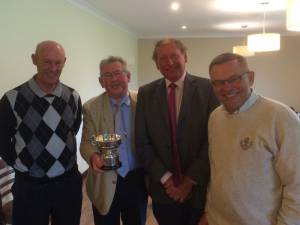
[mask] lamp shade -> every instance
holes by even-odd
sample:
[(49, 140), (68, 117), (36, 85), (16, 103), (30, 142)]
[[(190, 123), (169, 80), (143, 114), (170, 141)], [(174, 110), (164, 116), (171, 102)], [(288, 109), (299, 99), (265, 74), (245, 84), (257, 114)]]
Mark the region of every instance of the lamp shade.
[(251, 51), (256, 52), (260, 52), (275, 51), (280, 50), (280, 34), (276, 33), (259, 33), (261, 34), (257, 34), (249, 35), (247, 38), (247, 42), (248, 50)]
[(241, 45), (239, 46), (234, 46), (233, 49), (233, 53), (235, 53), (246, 57), (250, 56), (254, 56), (256, 54), (253, 52), (249, 51), (247, 46), (245, 45)]
[(286, 14), (286, 28), (291, 31), (300, 31), (300, 0), (288, 0), (288, 2)]

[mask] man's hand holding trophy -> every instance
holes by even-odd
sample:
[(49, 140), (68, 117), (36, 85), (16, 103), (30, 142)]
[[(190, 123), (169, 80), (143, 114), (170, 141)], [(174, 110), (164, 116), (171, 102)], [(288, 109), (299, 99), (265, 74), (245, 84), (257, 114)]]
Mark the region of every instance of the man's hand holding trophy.
[(118, 146), (119, 147), (121, 143), (121, 136), (117, 134), (113, 134), (105, 133), (104, 134), (94, 135), (90, 138), (90, 141), (92, 145), (96, 146), (99, 152), (99, 157), (96, 153), (91, 159), (93, 161), (92, 165), (94, 170), (101, 172), (109, 170), (115, 170), (122, 166), (120, 161), (119, 160)]

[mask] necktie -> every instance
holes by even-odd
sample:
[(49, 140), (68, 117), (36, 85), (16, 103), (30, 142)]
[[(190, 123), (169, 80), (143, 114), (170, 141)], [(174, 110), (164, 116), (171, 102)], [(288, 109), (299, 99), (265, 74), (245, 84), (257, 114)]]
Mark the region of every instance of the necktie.
[(178, 186), (182, 180), (182, 173), (180, 163), (179, 155), (177, 147), (176, 136), (176, 128), (177, 124), (176, 119), (176, 103), (175, 94), (176, 84), (172, 83), (169, 86), (170, 90), (168, 96), (168, 111), (169, 115), (170, 129), (172, 157), (172, 161), (174, 169), (173, 180), (175, 186)]
[(122, 103), (121, 105), (117, 104), (115, 104), (115, 113), (114, 117), (115, 129), (115, 133), (121, 135), (122, 141), (121, 139), (121, 144), (118, 149), (119, 157), (122, 164), (120, 168), (117, 171), (120, 176), (125, 177), (129, 170), (128, 159), (127, 160), (126, 147), (126, 136), (127, 136), (125, 124), (124, 119), (122, 113)]

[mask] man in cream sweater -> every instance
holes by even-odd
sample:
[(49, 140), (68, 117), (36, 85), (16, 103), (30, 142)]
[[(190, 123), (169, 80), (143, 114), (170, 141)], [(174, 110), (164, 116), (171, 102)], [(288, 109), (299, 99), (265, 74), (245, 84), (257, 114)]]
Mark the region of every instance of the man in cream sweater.
[(216, 57), (211, 63), (209, 69), (212, 84), (215, 93), (222, 105), (213, 112), (209, 120), (209, 153), (211, 169), (211, 178), (207, 198), (206, 213), (199, 222), (199, 225), (207, 224), (212, 225), (291, 225), (300, 224), (300, 122), (295, 113), (287, 106), (281, 103), (256, 94), (252, 88), (254, 81), (254, 72), (249, 69), (245, 57), (231, 53), (225, 53)]

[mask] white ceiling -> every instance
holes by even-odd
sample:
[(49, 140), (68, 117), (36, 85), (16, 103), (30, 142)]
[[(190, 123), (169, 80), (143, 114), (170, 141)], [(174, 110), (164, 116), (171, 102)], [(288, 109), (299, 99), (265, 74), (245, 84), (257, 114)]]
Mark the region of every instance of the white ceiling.
[[(127, 31), (134, 33), (138, 38), (173, 37), (231, 37), (254, 33), (261, 33), (264, 10), (266, 11), (266, 19), (265, 28), (266, 32), (278, 32), (284, 35), (300, 35), (300, 32), (288, 32), (285, 27), (285, 16), (286, 0), (177, 0), (181, 5), (180, 9), (176, 12), (170, 10), (170, 4), (173, 0), (67, 0), (83, 9), (103, 18)], [(241, 25), (249, 25), (246, 30), (241, 29)], [(181, 25), (187, 25), (186, 31), (181, 29)], [(269, 3), (264, 6), (263, 1)], [(229, 24), (234, 24), (229, 28)], [(222, 6), (218, 5), (225, 2)]]

